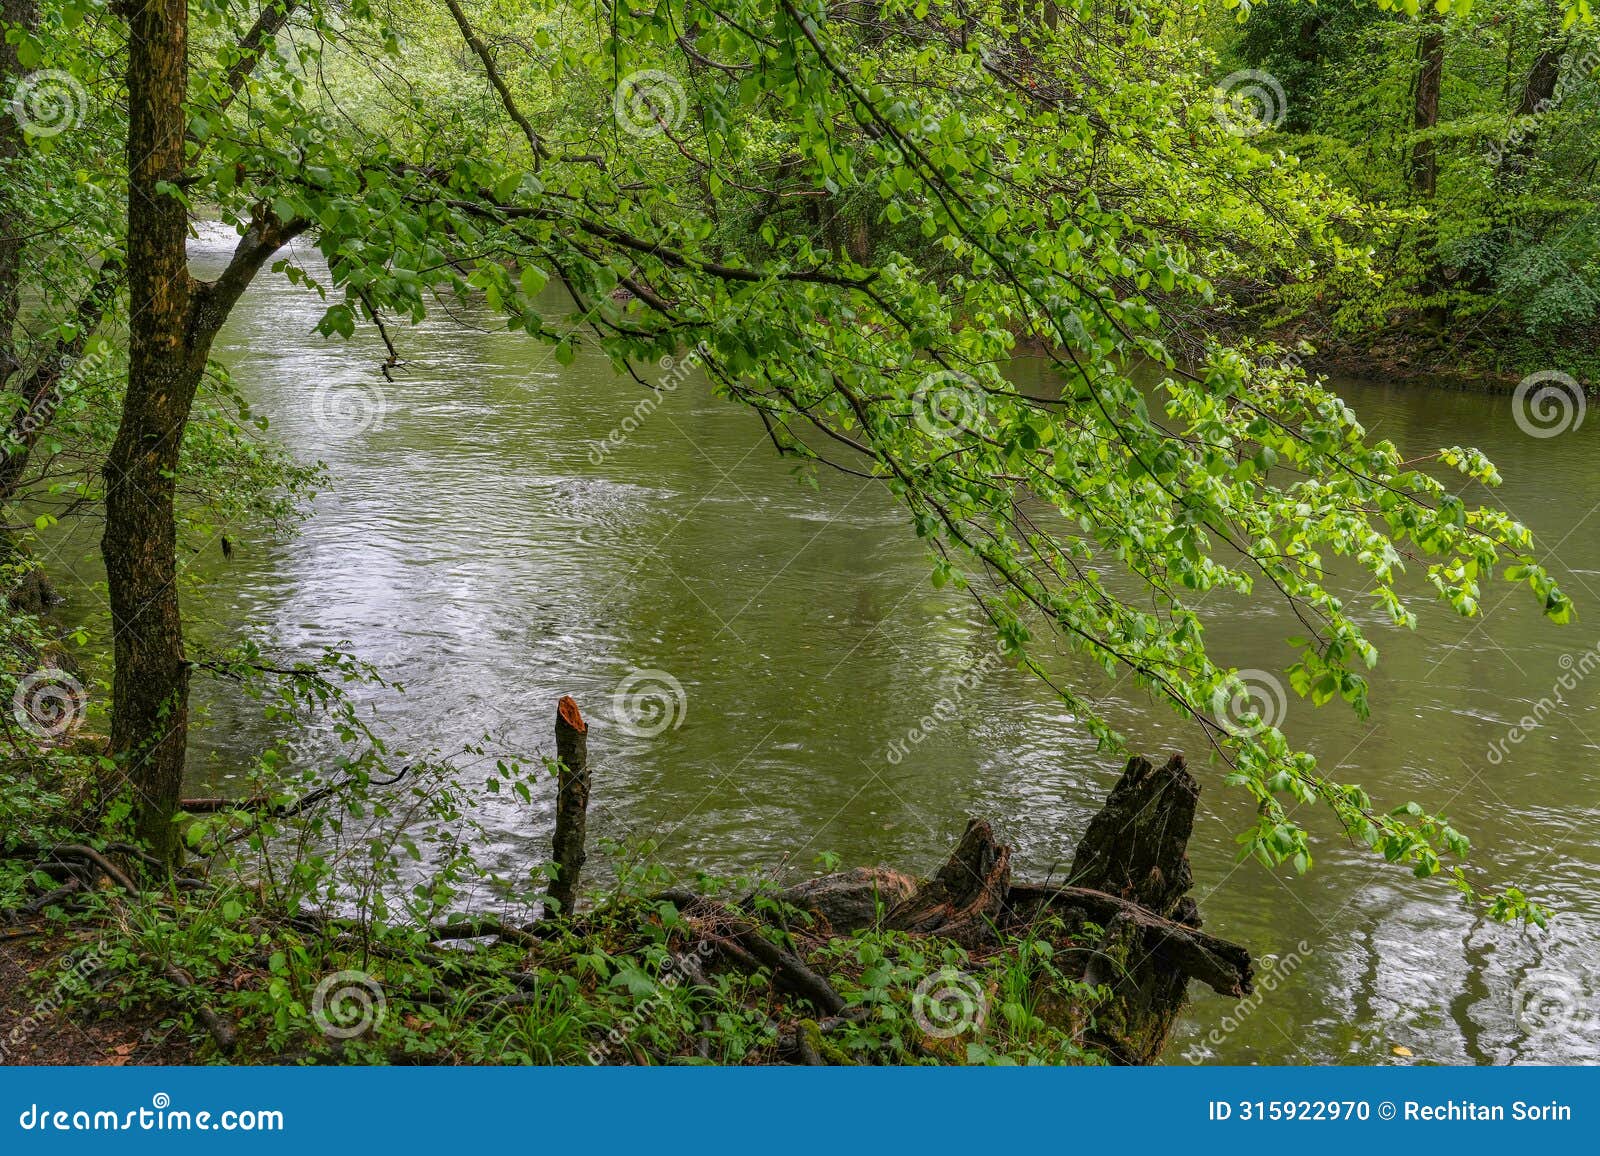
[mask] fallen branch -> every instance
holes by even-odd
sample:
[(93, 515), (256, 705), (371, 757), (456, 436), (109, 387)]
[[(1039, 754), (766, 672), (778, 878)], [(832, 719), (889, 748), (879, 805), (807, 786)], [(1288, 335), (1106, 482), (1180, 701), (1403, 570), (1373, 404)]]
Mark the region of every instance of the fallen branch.
[(1185, 975), (1206, 983), (1217, 993), (1240, 999), (1253, 991), (1253, 967), (1246, 948), (1184, 924), (1167, 919), (1137, 904), (1097, 890), (1079, 887), (1055, 887), (1033, 884), (1014, 884), (1007, 897), (1012, 910), (1030, 922), (1041, 909), (1079, 908), (1102, 926), (1120, 915), (1142, 931), (1147, 948), (1164, 953), (1169, 963)]
[(352, 774), (337, 782), (317, 788), (298, 798), (287, 802), (277, 802), (274, 796), (258, 795), (244, 799), (234, 800), (218, 797), (206, 797), (180, 800), (180, 810), (192, 814), (205, 814), (236, 810), (262, 811), (264, 817), (286, 818), (297, 815), (333, 793), (364, 781), (369, 785), (386, 786), (398, 783), (413, 769), (409, 763), (390, 778), (382, 779)]
[(539, 935), (503, 924), (492, 916), (483, 916), (456, 922), (435, 925), (428, 930), (429, 942), (496, 937), (506, 942), (529, 948), (541, 946), (545, 940)]
[[(196, 1015), (204, 1025), (223, 1054), (231, 1054), (236, 1042), (236, 1032), (232, 1026), (202, 1001), (196, 1000)], [(199, 990), (192, 977), (174, 964), (167, 964), (161, 967), (165, 977), (187, 994), (193, 995)]]
[(724, 953), (750, 971), (752, 962), (771, 971), (774, 985), (809, 1001), (815, 1007), (831, 1016), (838, 1015), (847, 1007), (846, 1002), (825, 979), (808, 966), (799, 956), (769, 939), (760, 925), (752, 922), (741, 913), (718, 901), (681, 889), (670, 889), (655, 896), (658, 901), (670, 901), (682, 911), (695, 910), (727, 928), (733, 942), (713, 940)]

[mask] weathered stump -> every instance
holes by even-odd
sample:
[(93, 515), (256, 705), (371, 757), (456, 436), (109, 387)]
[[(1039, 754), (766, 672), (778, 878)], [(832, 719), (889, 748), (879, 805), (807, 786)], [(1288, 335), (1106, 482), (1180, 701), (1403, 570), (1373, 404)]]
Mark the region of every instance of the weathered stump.
[(956, 850), (934, 878), (889, 911), (883, 923), (888, 929), (935, 935), (954, 940), (970, 950), (996, 943), (996, 927), (1003, 919), (1010, 882), (1010, 849), (997, 844), (987, 821), (971, 819)]
[[(1197, 904), (1188, 894), (1194, 880), (1186, 852), (1201, 789), (1176, 753), (1160, 768), (1141, 756), (1131, 759), (1104, 805), (1081, 837), (1069, 876), (1070, 885), (1109, 893), (1182, 925), (1197, 928), (1201, 925)], [(1147, 935), (1134, 914), (1122, 910), (1110, 918), (1100, 953), (1092, 957), (1085, 979), (1109, 985), (1115, 995), (1109, 1006), (1098, 1009), (1090, 1038), (1110, 1056), (1130, 1064), (1151, 1063), (1159, 1056), (1186, 1001), (1186, 988), (1193, 970), (1184, 968), (1166, 937)], [(1249, 986), (1249, 959), (1241, 950), (1242, 977), (1238, 986)]]
[(856, 1063), (829, 1040), (830, 1034), (871, 1014), (870, 1007), (850, 1005), (808, 961), (828, 939), (875, 927), (959, 943), (971, 953), (976, 965), (1029, 935), (1047, 938), (1056, 946), (1056, 966), (1110, 995), (1085, 997), (1052, 981), (1040, 1013), (1068, 1031), (1086, 1048), (1117, 1064), (1147, 1064), (1157, 1060), (1186, 1001), (1188, 981), (1195, 978), (1230, 998), (1241, 998), (1252, 991), (1253, 969), (1247, 949), (1201, 930), (1187, 854), (1200, 788), (1176, 754), (1161, 766), (1139, 757), (1131, 759), (1100, 812), (1087, 824), (1065, 884), (1014, 882), (1009, 848), (998, 843), (988, 822), (973, 817), (950, 857), (931, 878), (920, 882), (889, 868), (858, 868), (807, 881), (773, 896), (811, 919), (777, 918), (767, 927), (753, 895), (737, 905), (677, 888), (653, 896), (678, 906), (699, 942), (710, 946), (725, 966), (747, 974), (765, 974), (770, 985), (814, 1009), (822, 1018), (788, 1020), (779, 1037), (779, 1055), (798, 1063)]
[(916, 886), (904, 875), (878, 867), (826, 876), (780, 894), (783, 899), (813, 914), (832, 935), (872, 926), (955, 940), (970, 951), (988, 951), (1056, 916), (1065, 930), (1064, 946), (1082, 956), (1082, 981), (1111, 990), (1111, 1000), (1096, 1006), (1084, 1042), (1114, 1062), (1146, 1065), (1158, 1058), (1185, 1003), (1188, 980), (1197, 979), (1223, 994), (1239, 999), (1252, 991), (1253, 969), (1247, 949), (1202, 931), (1197, 905), (1188, 894), (1193, 882), (1187, 855), (1200, 789), (1177, 754), (1160, 767), (1143, 757), (1133, 758), (1080, 840), (1065, 885), (1036, 884), (1011, 880), (1009, 849), (997, 843), (989, 823), (972, 818), (951, 857), (932, 878)]
[(546, 917), (571, 915), (575, 901), (581, 872), (586, 859), (585, 845), (587, 809), (590, 791), (587, 750), (587, 728), (575, 701), (568, 695), (559, 700), (555, 728), (558, 784), (555, 830), (553, 838), (554, 873), (547, 890)]
[(1188, 979), (1197, 978), (1235, 999), (1251, 992), (1253, 969), (1246, 949), (1201, 932), (1198, 906), (1188, 893), (1194, 883), (1186, 851), (1201, 790), (1177, 753), (1160, 767), (1143, 757), (1133, 758), (1081, 838), (1064, 888), (1023, 886), (1011, 889), (1013, 917), (1030, 921), (1051, 910), (1079, 935), (1091, 924), (1103, 928), (1103, 935), (1084, 968), (1084, 982), (1109, 986), (1114, 999), (1096, 1010), (1090, 1041), (1113, 1060), (1130, 1064), (1147, 1064), (1157, 1059), (1185, 1003)]

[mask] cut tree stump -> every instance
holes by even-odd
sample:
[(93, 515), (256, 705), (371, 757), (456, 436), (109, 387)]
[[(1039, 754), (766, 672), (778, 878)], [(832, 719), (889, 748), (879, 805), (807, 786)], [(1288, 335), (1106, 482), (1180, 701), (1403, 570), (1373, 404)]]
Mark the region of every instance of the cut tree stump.
[(549, 884), (545, 917), (572, 915), (581, 872), (586, 859), (586, 826), (590, 787), (587, 747), (587, 727), (574, 699), (564, 695), (558, 702), (555, 729), (558, 783), (553, 851), (555, 873)]
[[(1111, 989), (1111, 998), (1085, 1017), (1084, 1042), (1116, 1063), (1149, 1064), (1159, 1056), (1186, 1001), (1188, 980), (1197, 979), (1221, 994), (1240, 999), (1253, 991), (1253, 966), (1246, 948), (1202, 931), (1187, 852), (1200, 790), (1179, 754), (1160, 765), (1140, 756), (1130, 760), (1103, 806), (1086, 827), (1064, 885), (1017, 882), (1010, 877), (1010, 849), (997, 843), (989, 822), (972, 818), (952, 855), (931, 879), (918, 884), (887, 868), (862, 869), (821, 877), (782, 894), (793, 905), (825, 917), (827, 930), (837, 935), (872, 926), (955, 940), (970, 952), (984, 953), (1054, 917), (1061, 921), (1086, 983)], [(886, 897), (898, 893), (900, 898), (884, 908)]]
[(1041, 1013), (1059, 1026), (1075, 1029), (1081, 1045), (1114, 1063), (1136, 1065), (1156, 1062), (1184, 1005), (1191, 978), (1228, 997), (1242, 998), (1253, 991), (1253, 966), (1246, 948), (1201, 930), (1187, 850), (1200, 790), (1178, 754), (1161, 764), (1133, 757), (1081, 838), (1064, 884), (1013, 881), (1010, 848), (998, 843), (989, 822), (973, 817), (946, 863), (924, 882), (885, 867), (863, 868), (818, 877), (774, 895), (812, 918), (765, 925), (751, 903), (734, 906), (678, 888), (653, 897), (676, 905), (701, 941), (713, 945), (724, 966), (746, 973), (765, 973), (771, 985), (821, 1014), (785, 1028), (780, 1054), (800, 1063), (851, 1062), (827, 1039), (829, 1032), (871, 1010), (848, 1005), (808, 962), (829, 939), (873, 927), (956, 942), (967, 950), (975, 967), (1024, 935), (1038, 935), (1054, 943), (1056, 968), (1110, 994), (1105, 998), (1050, 997), (1040, 1003)]

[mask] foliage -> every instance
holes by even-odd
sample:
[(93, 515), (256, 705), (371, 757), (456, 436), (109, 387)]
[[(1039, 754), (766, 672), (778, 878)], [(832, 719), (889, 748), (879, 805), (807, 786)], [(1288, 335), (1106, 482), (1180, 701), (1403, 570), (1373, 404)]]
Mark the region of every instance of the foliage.
[[(1333, 335), (1359, 348), (1412, 332), (1433, 361), (1481, 364), (1519, 374), (1557, 364), (1588, 375), (1600, 294), (1594, 213), (1597, 190), (1590, 141), (1600, 120), (1600, 45), (1586, 12), (1537, 0), (1481, 0), (1465, 11), (1460, 5), (1439, 8), (1442, 71), (1436, 124), (1419, 124), (1414, 100), (1421, 26), (1390, 5), (1259, 5), (1244, 24), (1220, 26), (1211, 33), (1229, 66), (1262, 70), (1282, 84), (1283, 130), (1263, 139), (1373, 202), (1409, 211), (1410, 225), (1390, 239), (1370, 237), (1382, 257), (1382, 281), (1307, 284), (1295, 288), (1293, 314), (1329, 321)], [(1413, 148), (1431, 142), (1439, 167), (1436, 192), (1423, 196), (1413, 186)]]

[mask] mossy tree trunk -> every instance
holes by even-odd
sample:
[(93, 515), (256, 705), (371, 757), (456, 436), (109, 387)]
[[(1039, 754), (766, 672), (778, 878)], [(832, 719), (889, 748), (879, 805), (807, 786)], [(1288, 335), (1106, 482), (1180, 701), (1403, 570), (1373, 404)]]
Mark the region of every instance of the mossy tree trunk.
[(187, 272), (187, 209), (177, 194), (186, 174), (187, 0), (130, 0), (128, 62), (128, 201), (129, 379), (118, 431), (105, 465), (106, 526), (102, 543), (111, 603), (115, 663), (110, 750), (135, 798), (137, 833), (161, 859), (175, 858), (179, 847), (173, 820), (178, 805), (186, 751), (190, 668), (185, 656), (177, 583), (175, 497), (184, 435), (212, 342), (233, 305), (271, 254), (304, 226), (281, 223), (265, 209), (242, 237), (226, 270), (215, 282), (198, 282)]

